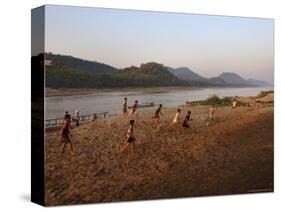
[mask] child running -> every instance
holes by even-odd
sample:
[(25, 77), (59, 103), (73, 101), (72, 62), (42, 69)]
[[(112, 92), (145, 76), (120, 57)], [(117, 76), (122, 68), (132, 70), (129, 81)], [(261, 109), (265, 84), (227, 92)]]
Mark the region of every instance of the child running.
[(134, 120), (130, 120), (129, 125), (129, 127), (127, 131), (127, 136), (124, 146), (121, 148), (120, 153), (124, 153), (123, 152), (128, 146), (132, 147), (130, 148), (132, 153), (134, 153), (135, 143), (136, 137), (135, 139), (134, 130)]
[(131, 116), (135, 114), (137, 114), (138, 100), (135, 100), (135, 102), (132, 106), (131, 111), (131, 115), (130, 113)]
[(172, 123), (175, 124), (177, 124), (180, 120), (179, 116), (180, 116), (181, 109), (177, 109), (177, 112), (174, 118)]
[(158, 108), (155, 112), (155, 114), (153, 118), (155, 119), (157, 124), (159, 124), (160, 120), (160, 115), (163, 115), (161, 111), (162, 108), (162, 104), (160, 104)]
[(70, 116), (67, 114), (65, 114), (64, 120), (62, 128), (60, 135), (61, 135), (61, 144), (62, 142), (61, 149), (61, 153), (63, 153), (65, 146), (66, 145), (68, 145), (70, 149), (71, 155), (74, 156), (75, 154), (73, 150), (73, 148), (70, 137)]
[(188, 111), (188, 113), (185, 118), (182, 124), (182, 127), (190, 128), (190, 124), (189, 123), (191, 119), (191, 111)]
[(127, 109), (127, 99), (125, 96), (123, 104), (123, 115), (125, 118), (128, 114)]

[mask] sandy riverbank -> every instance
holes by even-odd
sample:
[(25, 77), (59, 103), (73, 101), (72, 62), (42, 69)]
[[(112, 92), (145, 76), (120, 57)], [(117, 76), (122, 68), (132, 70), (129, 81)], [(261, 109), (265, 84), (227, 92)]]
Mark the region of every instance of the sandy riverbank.
[(182, 119), (188, 110), (192, 111), (192, 121), (190, 129), (170, 126), (177, 108), (163, 108), (163, 116), (158, 127), (151, 119), (154, 111), (147, 110), (140, 113), (140, 119), (136, 124), (135, 133), (137, 138), (135, 154), (131, 155), (128, 151), (119, 155), (118, 151), (124, 142), (129, 119), (121, 116), (112, 117), (94, 122), (84, 124), (72, 130), (73, 144), (77, 155), (72, 159), (68, 149), (61, 155), (60, 150), (60, 145), (58, 141), (58, 131), (51, 131), (46, 134), (46, 201), (47, 205), (137, 200), (223, 194), (248, 193), (259, 191), (273, 191), (273, 104), (264, 102), (258, 104), (254, 107), (239, 107), (233, 112), (230, 107), (219, 107), (216, 112), (216, 119), (208, 127), (208, 107), (202, 106), (182, 107)]

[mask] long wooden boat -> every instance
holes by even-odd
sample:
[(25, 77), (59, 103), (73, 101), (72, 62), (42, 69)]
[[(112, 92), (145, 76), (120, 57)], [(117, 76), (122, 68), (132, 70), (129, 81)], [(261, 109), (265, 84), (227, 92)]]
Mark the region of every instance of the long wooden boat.
[[(138, 108), (149, 107), (154, 107), (155, 106), (154, 102), (149, 102), (151, 103), (146, 103), (140, 104), (139, 103)], [(133, 108), (131, 107), (133, 106), (128, 106), (129, 109)]]

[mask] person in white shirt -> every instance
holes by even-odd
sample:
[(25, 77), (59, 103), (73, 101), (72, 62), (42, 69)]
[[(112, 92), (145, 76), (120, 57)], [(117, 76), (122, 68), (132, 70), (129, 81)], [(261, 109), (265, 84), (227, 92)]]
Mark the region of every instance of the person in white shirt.
[(175, 124), (179, 122), (180, 118), (179, 115), (180, 117), (181, 109), (177, 109), (177, 112), (173, 120), (173, 124)]
[(76, 121), (76, 126), (79, 126), (80, 115), (79, 114), (79, 110), (76, 110), (74, 115), (75, 123)]
[(237, 100), (235, 98), (232, 103), (232, 109), (235, 109), (237, 106)]

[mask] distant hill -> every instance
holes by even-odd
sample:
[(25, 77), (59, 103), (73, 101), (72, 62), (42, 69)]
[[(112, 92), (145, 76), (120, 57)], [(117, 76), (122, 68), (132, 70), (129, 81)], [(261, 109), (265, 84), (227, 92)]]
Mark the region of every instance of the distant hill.
[(143, 87), (152, 86), (178, 86), (182, 85), (183, 86), (188, 85), (188, 82), (179, 79), (174, 75), (168, 71), (168, 69), (161, 64), (160, 64), (153, 62), (148, 62), (150, 63), (141, 64), (141, 66), (139, 67), (132, 66), (121, 70), (112, 74), (112, 76), (120, 80), (121, 81), (123, 86), (145, 86)]
[(257, 80), (253, 79), (249, 79), (247, 80), (243, 78), (239, 75), (235, 73), (229, 73), (225, 72), (227, 73), (222, 73), (222, 74), (218, 76), (218, 78), (223, 80), (227, 85), (242, 86), (268, 86), (273, 85), (265, 81)]
[(203, 83), (203, 84), (207, 84), (211, 86), (268, 86), (273, 85), (265, 81), (262, 81), (253, 79), (249, 79), (247, 80), (243, 78), (239, 75), (235, 73), (225, 72), (216, 77), (208, 78), (202, 76), (194, 72), (188, 68), (187, 67), (173, 68), (168, 67), (168, 70), (177, 77), (182, 80), (189, 81), (197, 81)]
[(222, 74), (218, 76), (218, 78), (223, 80), (227, 85), (248, 85), (248, 84), (247, 80), (243, 79), (241, 76), (235, 73), (225, 72), (227, 73), (222, 73)]
[(221, 87), (229, 86), (227, 84), (222, 78), (218, 77), (211, 77), (213, 78), (208, 78), (207, 81), (214, 86), (223, 86)]
[(227, 86), (267, 86), (272, 84), (266, 82), (252, 79), (246, 80), (237, 74), (225, 72), (217, 77), (209, 78), (203, 77), (186, 67), (182, 67), (174, 69), (155, 62), (151, 62), (139, 65), (140, 67), (133, 66), (122, 69), (118, 69), (112, 66), (94, 61), (90, 61), (77, 58), (70, 56), (49, 53), (45, 53), (46, 77), (46, 86), (53, 88), (105, 88), (128, 87), (149, 87), (172, 86), (199, 86), (197, 87), (216, 86), (224, 87)]
[(50, 53), (46, 53), (45, 55), (45, 59), (49, 62), (50, 65), (67, 65), (73, 68), (78, 69), (85, 72), (97, 74), (106, 74), (111, 73), (117, 71), (117, 69), (112, 66), (101, 63), (94, 61), (82, 60), (84, 59), (77, 58), (70, 56), (55, 54)]
[(268, 86), (272, 86), (272, 84), (266, 81), (257, 80), (253, 79), (248, 79), (247, 81), (249, 84), (263, 87)]
[(180, 79), (182, 80), (191, 81), (205, 81), (206, 79), (207, 78), (203, 77), (189, 69), (190, 68), (185, 67), (175, 68), (176, 69), (169, 67), (167, 67), (169, 71)]
[(52, 88), (97, 88), (110, 87), (113, 81), (112, 79), (111, 81), (110, 75), (102, 74), (92, 74), (72, 67), (68, 65), (65, 65), (58, 64), (54, 65), (51, 65), (46, 67), (46, 86)]
[(126, 87), (145, 87), (168, 86), (189, 86), (188, 82), (179, 79), (168, 71), (163, 65), (154, 62), (143, 64), (139, 67), (134, 67), (134, 66), (122, 69), (116, 69), (111, 66), (97, 62), (86, 61), (69, 56), (50, 54), (46, 54), (46, 74), (46, 86), (53, 88), (103, 88)]

